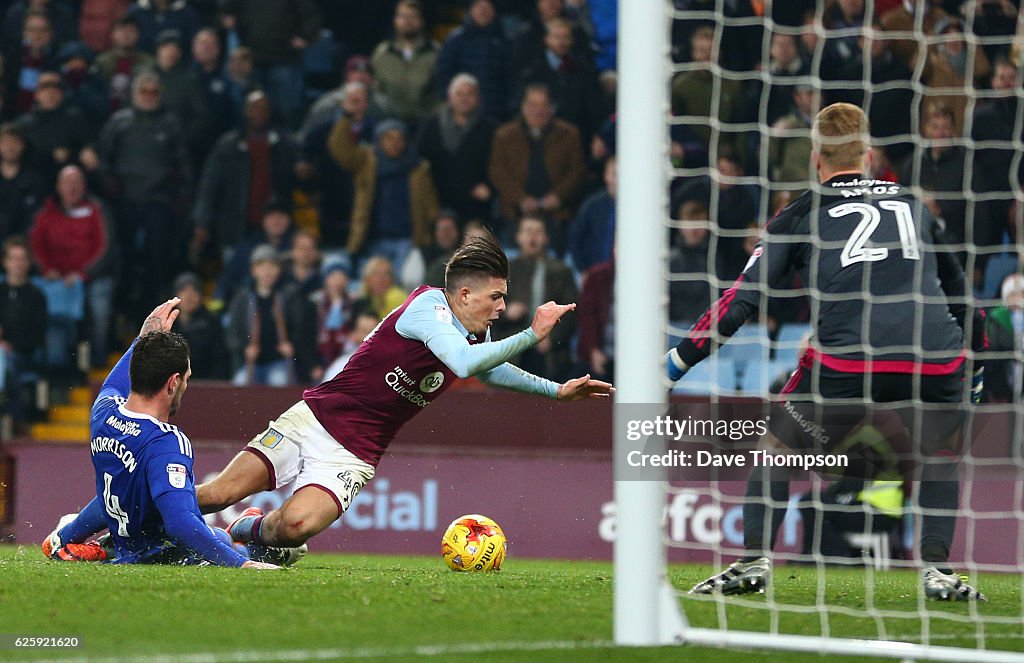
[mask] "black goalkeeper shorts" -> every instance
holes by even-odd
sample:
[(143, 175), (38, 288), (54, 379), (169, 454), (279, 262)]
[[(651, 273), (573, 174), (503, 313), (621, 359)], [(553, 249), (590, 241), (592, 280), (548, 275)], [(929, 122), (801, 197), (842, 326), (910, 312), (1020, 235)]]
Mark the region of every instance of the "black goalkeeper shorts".
[(905, 458), (961, 452), (962, 433), (967, 414), (964, 392), (964, 365), (959, 366), (952, 374), (938, 376), (895, 373), (850, 373), (837, 371), (815, 362), (802, 361), (772, 407), (768, 430), (791, 450), (843, 454), (853, 446), (870, 446), (870, 441), (881, 442), (877, 446)]

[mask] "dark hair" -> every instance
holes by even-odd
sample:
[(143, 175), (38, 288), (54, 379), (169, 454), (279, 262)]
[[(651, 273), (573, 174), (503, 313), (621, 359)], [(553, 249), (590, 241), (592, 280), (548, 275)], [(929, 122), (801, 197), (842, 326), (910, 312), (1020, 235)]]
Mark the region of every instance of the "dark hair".
[(432, 226), (436, 227), (437, 223), (443, 219), (450, 219), (455, 223), (457, 227), (460, 226), (460, 220), (458, 212), (452, 208), (448, 208), (446, 207), (439, 210), (432, 221)]
[(292, 208), (287, 203), (276, 196), (272, 196), (262, 210), (262, 216), (264, 217), (270, 214), (279, 213), (289, 217), (291, 219)]
[(0, 125), (0, 136), (13, 136), (23, 141), (25, 141), (23, 130), (19, 124), (14, 122), (7, 122)]
[(42, 18), (46, 20), (48, 24), (52, 27), (52, 22), (48, 14), (44, 9), (37, 8), (33, 8), (27, 10), (24, 15), (25, 23), (30, 18)]
[(4, 258), (6, 258), (9, 251), (13, 248), (21, 248), (30, 253), (30, 246), (28, 240), (22, 235), (12, 235), (2, 242), (2, 251), (0, 254)]
[(396, 5), (396, 12), (398, 7), (404, 6), (408, 8), (412, 9), (418, 12), (421, 18), (425, 17), (424, 16), (424, 8), (422, 2), (419, 0), (400, 0)]
[(522, 226), (524, 222), (531, 221), (535, 221), (541, 223), (545, 228), (545, 232), (547, 229), (547, 223), (545, 219), (541, 214), (535, 213), (523, 213), (518, 220), (516, 225), (517, 231)]
[(131, 26), (139, 30), (140, 26), (138, 19), (131, 15), (125, 14), (113, 22), (113, 28)]
[(445, 274), (445, 289), (450, 293), (454, 293), (456, 288), (461, 286), (466, 280), (487, 277), (493, 277), (507, 280), (509, 267), (507, 258), (499, 243), (491, 234), (487, 232), (486, 236), (474, 238), (466, 244), (458, 249), (446, 265)]
[(534, 93), (543, 93), (550, 104), (553, 103), (553, 99), (551, 89), (546, 84), (539, 82), (531, 82), (525, 86), (521, 98), (521, 103), (526, 99), (529, 94)]
[(992, 62), (992, 71), (994, 76), (995, 69), (1000, 66), (1010, 67), (1016, 70), (1018, 65), (1012, 60), (1004, 55), (997, 55)]
[(731, 162), (742, 170), (744, 166), (742, 158), (737, 150), (730, 145), (726, 144), (723, 144), (718, 147), (717, 159)]
[(185, 338), (178, 333), (163, 331), (154, 331), (146, 334), (137, 341), (131, 358), (129, 370), (131, 391), (145, 397), (154, 396), (163, 388), (169, 378), (176, 374), (186, 375), (189, 365), (189, 347)]
[(214, 27), (210, 25), (201, 28), (194, 33), (193, 39), (197, 36), (201, 34), (206, 33), (210, 34), (215, 37), (216, 41), (220, 46), (221, 40), (218, 30)]

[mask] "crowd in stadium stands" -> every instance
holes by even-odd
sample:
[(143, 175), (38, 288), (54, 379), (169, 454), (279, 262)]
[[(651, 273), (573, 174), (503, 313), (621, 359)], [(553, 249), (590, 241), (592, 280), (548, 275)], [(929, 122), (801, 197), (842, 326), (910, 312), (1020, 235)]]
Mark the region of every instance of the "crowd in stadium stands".
[[(1, 0), (0, 230), (6, 279), (0, 309), (8, 411), (23, 413), (18, 392), (28, 375), (75, 381), (79, 341), (88, 340), (92, 365), (103, 365), (146, 311), (172, 291), (184, 299), (178, 327), (192, 342), (195, 377), (273, 384), (311, 383), (332, 375), (373, 319), (382, 317), (419, 283), (443, 284), (443, 264), (463, 236), (487, 228), (499, 237), (514, 257), (507, 318), (493, 330), (497, 338), (527, 324), (531, 308), (550, 298), (580, 301), (576, 320), (519, 360), (525, 368), (560, 381), (575, 367), (607, 377), (615, 361), (611, 338), (615, 195), (616, 0), (388, 0)], [(771, 6), (774, 33), (755, 20), (709, 21), (712, 0), (674, 0), (675, 10), (699, 12), (673, 22), (671, 157), (679, 175), (671, 184), (671, 211), (684, 225), (665, 238), (672, 257), (671, 317), (684, 325), (740, 273), (766, 220), (807, 186), (811, 118), (823, 103), (848, 100), (868, 108), (879, 153), (875, 176), (913, 184), (946, 224), (980, 295), (999, 297), (1004, 277), (1022, 272), (1014, 243), (1023, 235), (1022, 206), (1012, 193), (1022, 174), (1010, 140), (1021, 138), (1019, 0), (874, 1), (852, 0), (723, 3), (727, 19), (754, 18)], [(799, 297), (773, 303), (762, 322), (772, 331), (809, 316)], [(1007, 312), (1011, 347), (1019, 347), (1024, 324)]]

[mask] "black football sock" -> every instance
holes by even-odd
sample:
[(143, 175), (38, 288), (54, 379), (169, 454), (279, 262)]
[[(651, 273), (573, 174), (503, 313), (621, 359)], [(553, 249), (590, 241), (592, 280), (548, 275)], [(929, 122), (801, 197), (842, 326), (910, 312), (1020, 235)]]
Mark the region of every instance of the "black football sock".
[[(789, 497), (789, 478), (788, 467), (773, 467), (765, 468), (757, 465), (752, 471), (747, 481), (743, 511), (744, 545), (746, 553), (740, 560), (747, 562), (769, 554), (775, 544), (778, 530), (785, 516), (786, 510), (784, 506)], [(783, 503), (782, 508), (775, 508), (774, 503)], [(770, 530), (765, 532), (766, 522)]]
[[(956, 519), (955, 512), (959, 506), (959, 487), (958, 464), (955, 458), (942, 456), (925, 457), (920, 473), (921, 478), (918, 493), (919, 506), (924, 510), (921, 523), (920, 553), (923, 561), (944, 566), (948, 558), (955, 531)], [(929, 514), (928, 509), (943, 510), (949, 514)]]

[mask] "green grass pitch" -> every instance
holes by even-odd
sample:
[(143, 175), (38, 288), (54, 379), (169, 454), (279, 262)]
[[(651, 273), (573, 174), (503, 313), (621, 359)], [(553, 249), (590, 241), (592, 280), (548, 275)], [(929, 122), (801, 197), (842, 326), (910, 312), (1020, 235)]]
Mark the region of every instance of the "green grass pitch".
[[(455, 574), (438, 558), (311, 554), (295, 568), (280, 572), (256, 572), (219, 568), (125, 567), (44, 561), (36, 546), (0, 546), (0, 634), (82, 636), (85, 645), (77, 650), (0, 650), (0, 660), (81, 660), (215, 663), (219, 661), (328, 660), (407, 661), (485, 657), (489, 661), (779, 661), (822, 661), (824, 656), (771, 652), (726, 651), (685, 646), (637, 650), (612, 647), (612, 577), (609, 563), (509, 559), (504, 570), (495, 574)], [(876, 620), (833, 613), (828, 621), (835, 636), (875, 637), (881, 620), (891, 638), (912, 640), (921, 632), (915, 572), (893, 571), (874, 575), (874, 606), (886, 615)], [(1020, 576), (985, 576), (979, 582), (991, 601), (977, 607), (979, 614), (1006, 622), (983, 626), (988, 648), (1024, 651)], [(775, 601), (805, 607), (803, 612), (781, 614), (778, 627), (783, 632), (820, 635), (823, 618), (814, 607), (817, 585), (814, 567), (777, 567)], [(687, 616), (695, 626), (716, 627), (723, 616), (735, 628), (768, 629), (770, 616), (762, 607), (768, 597), (759, 596), (718, 600), (683, 599)], [(974, 647), (979, 624), (961, 619), (972, 615), (972, 605), (928, 603), (929, 627), (934, 644)], [(866, 570), (830, 570), (824, 596), (837, 610), (864, 608)], [(672, 566), (671, 575), (677, 587), (687, 588), (710, 573), (711, 566)]]

